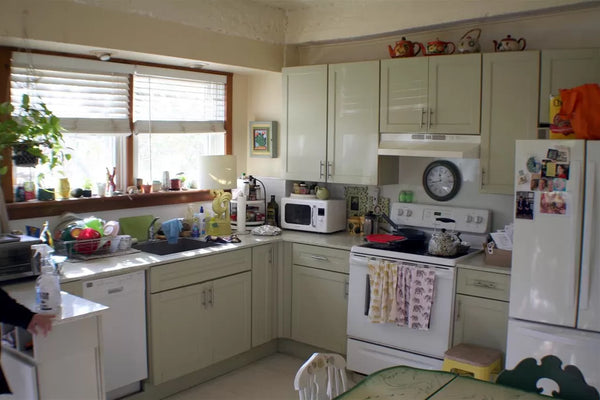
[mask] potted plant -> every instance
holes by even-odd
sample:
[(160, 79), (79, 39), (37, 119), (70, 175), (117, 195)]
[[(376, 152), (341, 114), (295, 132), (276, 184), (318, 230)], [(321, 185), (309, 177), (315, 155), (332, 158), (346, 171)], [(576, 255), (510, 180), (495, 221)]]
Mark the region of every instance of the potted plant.
[[(39, 161), (43, 164), (47, 164), (50, 169), (62, 164), (66, 160), (70, 160), (70, 154), (66, 153), (63, 144), (63, 129), (60, 124), (60, 120), (48, 109), (44, 103), (32, 104), (28, 95), (24, 93), (20, 106), (16, 111), (10, 102), (0, 103), (0, 129), (0, 162), (3, 158), (2, 153), (5, 148), (13, 148), (13, 159), (17, 165), (35, 166)], [(0, 175), (7, 173), (7, 167), (0, 167)]]

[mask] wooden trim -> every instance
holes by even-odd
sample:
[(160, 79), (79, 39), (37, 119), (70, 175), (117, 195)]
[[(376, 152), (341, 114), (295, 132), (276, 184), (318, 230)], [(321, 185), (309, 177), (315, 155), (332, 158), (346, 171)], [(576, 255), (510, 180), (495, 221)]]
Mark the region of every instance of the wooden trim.
[[(0, 103), (10, 101), (10, 70), (12, 50), (4, 47), (0, 47)], [(12, 152), (10, 148), (5, 148), (2, 153), (3, 158), (0, 166), (4, 165), (8, 167), (7, 174), (0, 176), (2, 189), (6, 203), (10, 203), (14, 201), (14, 196), (12, 184)], [(1, 131), (0, 134), (4, 134)]]
[(125, 140), (125, 167), (126, 187), (134, 185), (134, 137), (133, 139), (135, 125), (133, 119), (133, 106), (134, 80), (133, 75), (129, 75), (129, 122), (131, 135), (127, 136)]
[(225, 141), (225, 155), (233, 155), (233, 134), (232, 130), (233, 102), (233, 81), (232, 76), (227, 76), (226, 93), (226, 101), (225, 108), (226, 112), (225, 121), (225, 130), (226, 134)]
[(10, 220), (15, 220), (29, 218), (46, 217), (60, 215), (65, 212), (81, 213), (99, 211), (108, 211), (112, 210), (186, 203), (211, 201), (213, 198), (210, 194), (210, 190), (188, 190), (186, 191), (160, 192), (145, 194), (137, 194), (106, 197), (98, 197), (49, 201), (32, 201), (7, 204), (8, 215)]

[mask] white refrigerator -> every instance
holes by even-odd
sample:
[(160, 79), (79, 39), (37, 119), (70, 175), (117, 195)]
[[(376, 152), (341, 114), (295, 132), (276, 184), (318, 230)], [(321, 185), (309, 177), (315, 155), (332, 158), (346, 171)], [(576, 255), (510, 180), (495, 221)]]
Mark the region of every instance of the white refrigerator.
[(514, 226), (506, 368), (511, 369), (524, 358), (533, 357), (539, 361), (543, 356), (552, 354), (560, 358), (564, 365), (575, 365), (581, 370), (588, 384), (600, 389), (600, 233), (600, 213), (598, 209), (600, 200), (600, 141), (570, 140), (525, 140), (516, 142), (515, 171)]

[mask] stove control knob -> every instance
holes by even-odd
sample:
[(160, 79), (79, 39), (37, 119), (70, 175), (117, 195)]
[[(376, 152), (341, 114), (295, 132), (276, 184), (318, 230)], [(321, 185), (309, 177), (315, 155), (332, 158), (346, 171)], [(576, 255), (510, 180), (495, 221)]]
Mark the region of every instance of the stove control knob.
[(404, 214), (404, 210), (400, 208), (399, 210), (398, 208), (397, 214), (398, 216), (402, 216)]
[(481, 224), (483, 222), (484, 218), (481, 216), (477, 216), (476, 218), (476, 222), (477, 224)]
[(406, 215), (407, 217), (411, 217), (413, 213), (412, 210), (408, 209), (406, 209)]
[(472, 223), (473, 221), (473, 217), (472, 215), (468, 215), (466, 219), (467, 224), (468, 223)]

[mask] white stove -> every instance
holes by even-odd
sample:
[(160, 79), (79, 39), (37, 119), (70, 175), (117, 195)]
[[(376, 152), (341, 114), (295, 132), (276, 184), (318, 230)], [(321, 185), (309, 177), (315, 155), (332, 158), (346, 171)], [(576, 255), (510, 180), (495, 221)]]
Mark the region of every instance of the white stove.
[[(350, 258), (350, 273), (347, 333), (348, 337), (347, 352), (348, 368), (359, 373), (369, 374), (383, 368), (401, 364), (426, 369), (441, 369), (444, 353), (452, 344), (452, 334), (456, 273), (456, 265), (462, 260), (481, 250), (489, 230), (491, 216), (488, 210), (408, 203), (393, 203), (391, 207), (390, 219), (401, 228), (417, 229), (425, 232), (428, 239), (435, 229), (445, 228), (450, 231), (460, 232), (461, 240), (471, 243), (471, 249), (465, 254), (452, 257), (441, 257), (426, 253), (427, 245), (423, 246), (394, 248), (375, 244), (367, 244), (352, 247)], [(370, 302), (368, 264), (382, 259), (394, 262), (401, 266), (406, 265), (435, 270), (434, 294), (428, 330), (414, 329), (392, 323), (372, 323), (367, 316)], [(439, 222), (437, 218), (452, 219), (453, 223)]]

